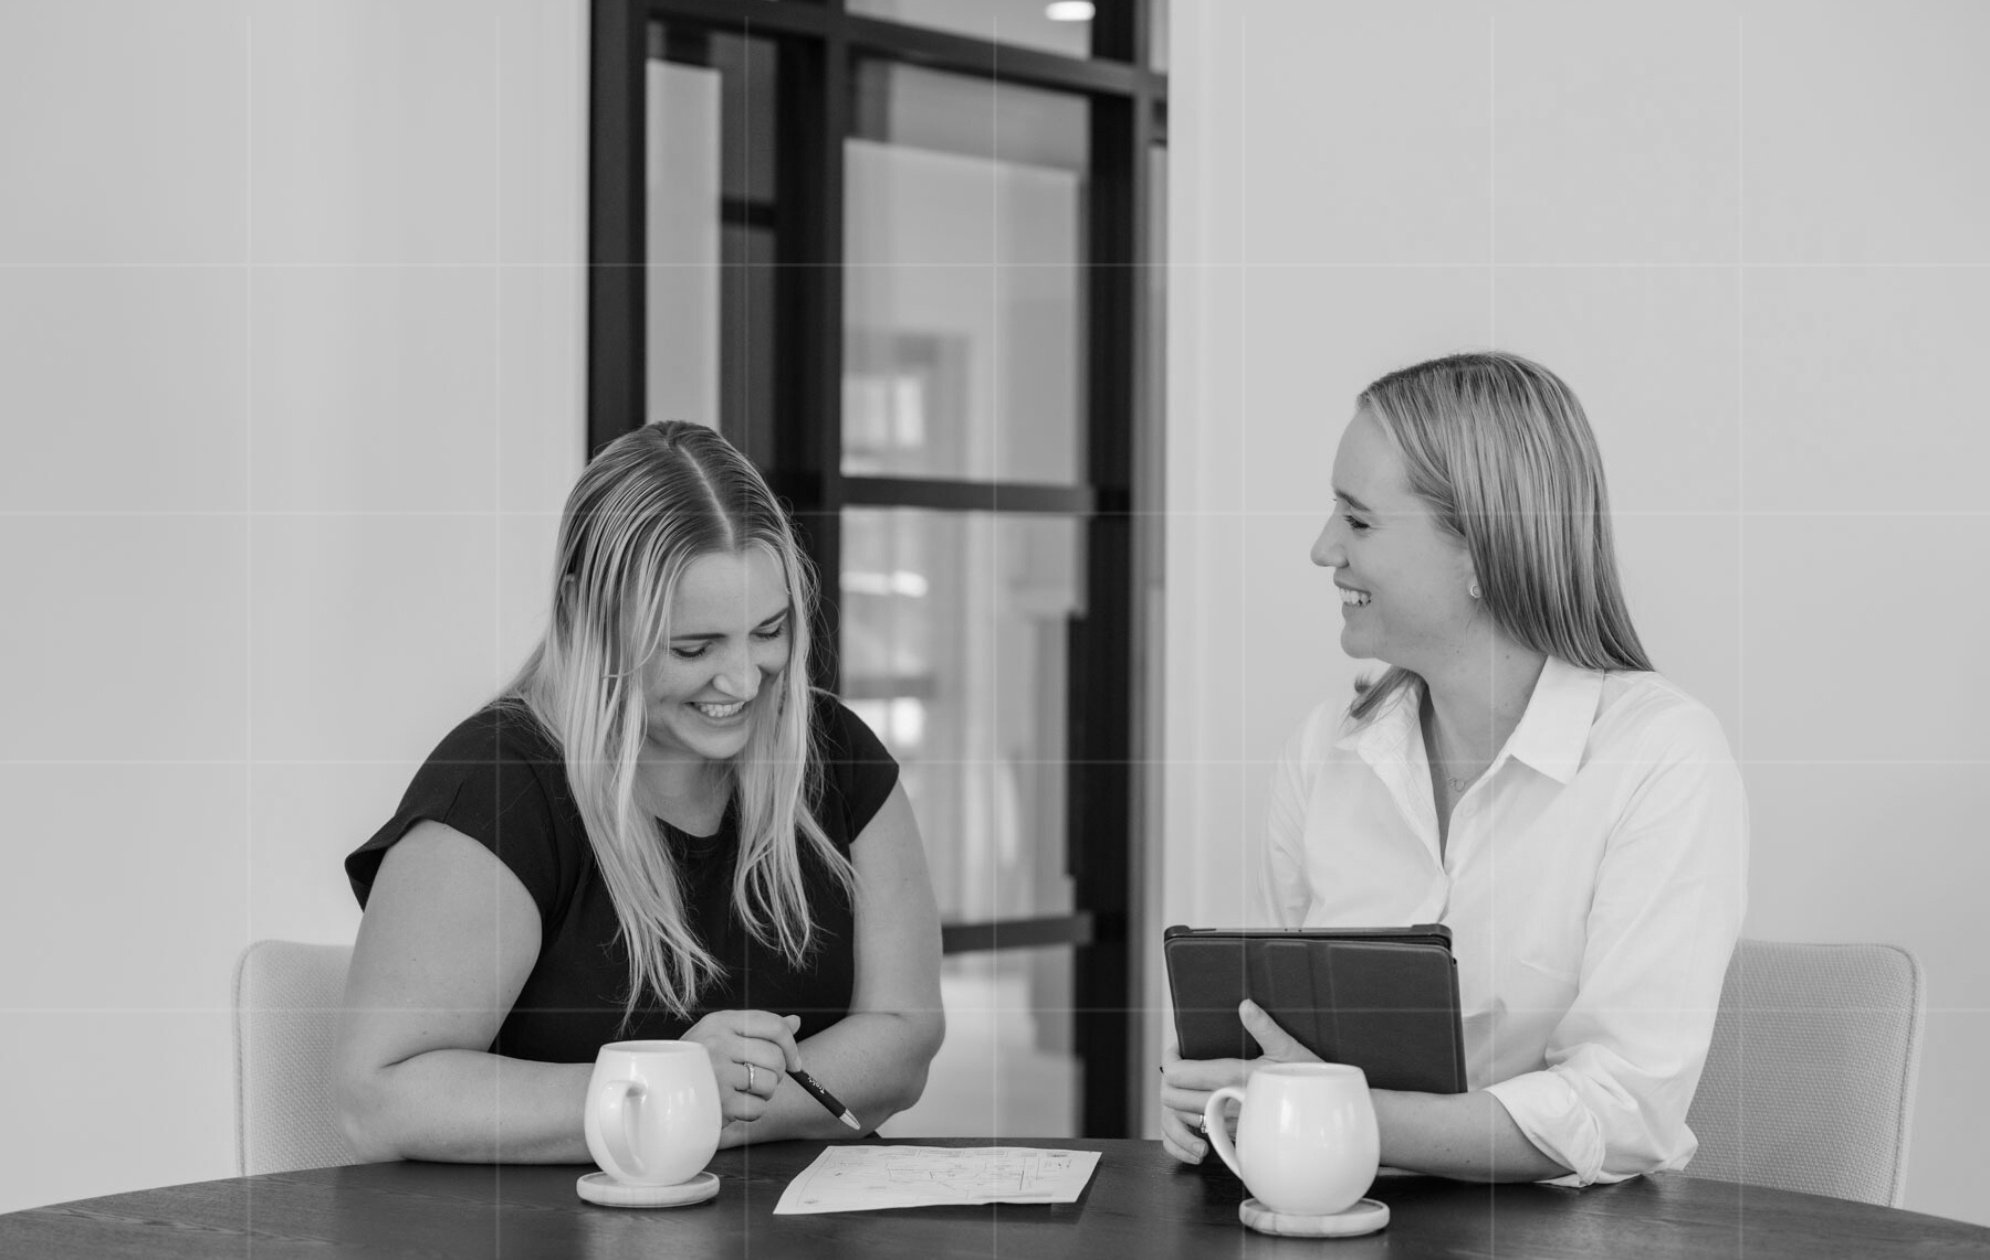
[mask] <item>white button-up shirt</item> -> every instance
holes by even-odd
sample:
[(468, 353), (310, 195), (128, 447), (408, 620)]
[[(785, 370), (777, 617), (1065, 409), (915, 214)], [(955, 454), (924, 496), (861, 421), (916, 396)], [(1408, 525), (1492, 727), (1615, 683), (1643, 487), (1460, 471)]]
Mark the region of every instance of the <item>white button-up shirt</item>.
[(1451, 928), (1458, 967), (1468, 1088), (1495, 1094), (1533, 1144), (1574, 1172), (1560, 1183), (1579, 1185), (1685, 1166), (1698, 1145), (1685, 1119), (1704, 1064), (1727, 964), (1738, 936), (1745, 903), (1747, 816), (1742, 780), (1712, 712), (1653, 673), (1595, 672), (1549, 659), (1517, 728), (1484, 775), (1458, 800), (1442, 847), (1419, 720), (1421, 686), (1406, 687), (1359, 728), (1350, 728), (1340, 703), (1318, 707), (1284, 747), (1271, 794), (1264, 890), (1276, 922), (1283, 927), (1366, 927), (1438, 922)]

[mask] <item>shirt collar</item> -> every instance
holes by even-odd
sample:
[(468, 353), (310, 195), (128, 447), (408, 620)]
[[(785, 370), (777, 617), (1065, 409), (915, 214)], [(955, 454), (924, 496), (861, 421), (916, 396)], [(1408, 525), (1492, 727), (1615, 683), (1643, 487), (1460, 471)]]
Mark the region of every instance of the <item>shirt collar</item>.
[(1355, 752), (1365, 760), (1377, 764), (1408, 759), (1409, 751), (1421, 749), (1419, 709), (1423, 688), (1421, 680), (1413, 677), (1408, 685), (1402, 687), (1363, 723), (1342, 735), (1336, 742), (1336, 748)]
[(1566, 785), (1579, 770), (1595, 718), (1604, 682), (1603, 672), (1576, 666), (1551, 656), (1547, 659), (1522, 718), (1507, 743), (1505, 754)]
[[(1580, 767), (1603, 688), (1604, 673), (1570, 664), (1552, 656), (1547, 659), (1522, 718), (1495, 764), (1512, 757), (1566, 786)], [(1375, 765), (1408, 759), (1410, 749), (1422, 750), (1418, 713), (1424, 686), (1420, 680), (1400, 689), (1371, 719), (1336, 741), (1337, 747), (1354, 752)]]

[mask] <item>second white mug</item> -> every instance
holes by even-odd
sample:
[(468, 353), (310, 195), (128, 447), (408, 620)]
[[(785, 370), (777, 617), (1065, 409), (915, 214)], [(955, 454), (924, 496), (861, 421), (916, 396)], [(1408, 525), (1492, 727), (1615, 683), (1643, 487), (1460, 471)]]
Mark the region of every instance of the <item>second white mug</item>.
[(723, 1119), (714, 1070), (706, 1047), (696, 1042), (655, 1040), (611, 1043), (600, 1048), (589, 1084), (584, 1121), (585, 1138), (591, 1155), (608, 1176), (624, 1185), (654, 1187), (679, 1185), (701, 1172), (717, 1150)]
[[(1227, 1086), (1212, 1093), (1203, 1113), (1208, 1139), (1218, 1154), (1264, 1206), (1280, 1214), (1320, 1217), (1349, 1209), (1373, 1183), (1379, 1164), (1379, 1134), (1364, 1072), (1344, 1064), (1300, 1063), (1268, 1066), (1253, 1072), (1242, 1089)], [(1223, 1103), (1234, 1098), (1242, 1104), (1234, 1147), (1224, 1123)]]

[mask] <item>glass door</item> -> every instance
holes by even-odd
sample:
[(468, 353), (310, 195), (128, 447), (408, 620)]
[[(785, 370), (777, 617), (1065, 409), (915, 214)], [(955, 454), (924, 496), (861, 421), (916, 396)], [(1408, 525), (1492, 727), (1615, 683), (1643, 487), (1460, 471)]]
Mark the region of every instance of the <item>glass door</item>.
[[(865, 500), (915, 499), (925, 506), (847, 506), (842, 533), (842, 692), (892, 748), (925, 834), (943, 918), (955, 947), (942, 973), (950, 1029), (922, 1104), (889, 1126), (896, 1133), (1065, 1136), (1082, 1128), (1073, 1033), (1073, 951), (1088, 937), (1066, 861), (1070, 625), (1084, 613), (1084, 253), (1089, 118), (1087, 98), (869, 59), (852, 76), (855, 133), (845, 143), (843, 470)], [(1028, 486), (1033, 496), (1003, 507), (1003, 488)]]
[(949, 1034), (921, 1104), (887, 1126), (887, 1133), (1017, 1136), (1125, 1135), (1149, 1084), (1135, 1072), (1134, 890), (1137, 886), (1134, 700), (1143, 665), (1135, 616), (1135, 472), (1158, 353), (1149, 323), (1154, 164), (1166, 81), (1143, 61), (1151, 3), (1104, 0), (1082, 27), (1056, 25), (1038, 3), (967, 6), (912, 0), (593, 0), (589, 375), (591, 437), (596, 446), (650, 417), (712, 423), (748, 452), (791, 505), (824, 584), (822, 684), (841, 695), (893, 750), (921, 825), (943, 914)]

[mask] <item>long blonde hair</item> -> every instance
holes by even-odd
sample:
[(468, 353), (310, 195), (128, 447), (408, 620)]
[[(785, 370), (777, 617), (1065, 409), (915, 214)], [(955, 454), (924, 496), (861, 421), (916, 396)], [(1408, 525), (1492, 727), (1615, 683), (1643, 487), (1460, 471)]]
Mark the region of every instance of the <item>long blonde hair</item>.
[(682, 421), (647, 425), (610, 443), (589, 463), (567, 500), (561, 522), (553, 610), (546, 633), (505, 692), (505, 698), (523, 704), (557, 742), (588, 838), (613, 903), (629, 960), (624, 1026), (646, 992), (676, 1016), (687, 1016), (721, 967), (690, 926), (679, 870), (652, 817), (635, 803), (636, 769), (647, 731), (644, 679), (647, 663), (670, 639), (670, 603), (687, 567), (702, 556), (761, 550), (777, 563), (787, 584), (790, 655), (768, 704), (756, 704), (747, 746), (729, 765), (740, 839), (731, 897), (740, 922), (753, 936), (799, 965), (814, 938), (803, 874), (804, 859), (820, 863), (847, 894), (855, 882), (849, 861), (826, 836), (808, 804), (821, 775), (812, 733), (809, 673), (815, 578), (774, 495), (749, 460), (712, 430)]
[[(1602, 461), (1585, 412), (1571, 389), (1547, 368), (1511, 353), (1483, 352), (1436, 358), (1386, 375), (1361, 392), (1357, 408), (1374, 418), (1405, 462), (1411, 490), (1432, 506), (1439, 525), (1464, 541), (1481, 582), (1483, 606), (1497, 625), (1521, 645), (1579, 666), (1602, 670), (1651, 670), (1619, 583)], [(1349, 714), (1358, 723), (1367, 719), (1416, 677), (1393, 666), (1378, 679), (1361, 683)]]

